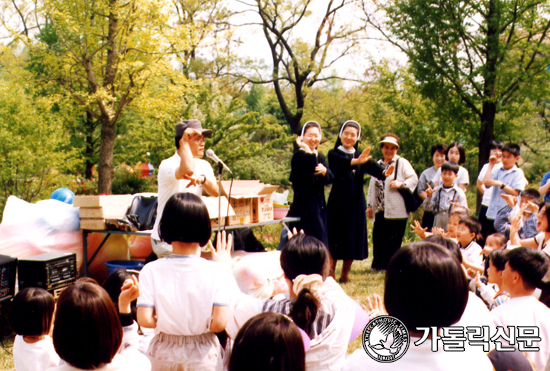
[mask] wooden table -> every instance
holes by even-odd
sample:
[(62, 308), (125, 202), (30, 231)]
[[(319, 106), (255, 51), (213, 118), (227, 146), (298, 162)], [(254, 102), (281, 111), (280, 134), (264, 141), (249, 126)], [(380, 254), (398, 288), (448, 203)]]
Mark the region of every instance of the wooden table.
[[(130, 231), (108, 230), (109, 229), (101, 230), (82, 229), (83, 241), (84, 276), (88, 277), (88, 268), (102, 248), (111, 234), (133, 235), (146, 236), (151, 236), (152, 230), (144, 231), (138, 231), (134, 232)], [(273, 220), (256, 223), (233, 225), (222, 228), (222, 230), (230, 230), (260, 226), (281, 223), (287, 223), (299, 221), (301, 218), (293, 217), (288, 217), (283, 219)], [(89, 233), (102, 233), (106, 235), (90, 259), (88, 261), (88, 249), (87, 238)], [(218, 228), (213, 228), (212, 231), (216, 232)]]

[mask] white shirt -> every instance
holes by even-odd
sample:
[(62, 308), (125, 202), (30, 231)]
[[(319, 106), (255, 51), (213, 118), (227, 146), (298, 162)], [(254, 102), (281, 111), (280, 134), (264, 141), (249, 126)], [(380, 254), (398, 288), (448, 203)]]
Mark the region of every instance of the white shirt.
[[(181, 159), (177, 152), (173, 156), (167, 159), (163, 160), (159, 166), (158, 177), (158, 198), (157, 215), (151, 237), (156, 240), (160, 240), (158, 228), (164, 209), (166, 203), (171, 196), (177, 193), (186, 192), (193, 193), (200, 197), (202, 194), (202, 185), (194, 186), (186, 188), (190, 181), (185, 179), (178, 180), (176, 177), (176, 170), (180, 165)], [(195, 168), (194, 174), (205, 175), (207, 179), (211, 180), (215, 182), (215, 177), (211, 165), (205, 160), (194, 158)]]
[(483, 264), (483, 258), (481, 254), (482, 247), (474, 241), (472, 241), (465, 247), (460, 248), (462, 255), (463, 259), (468, 262), (475, 265), (480, 266)]
[(411, 337), (411, 342), (407, 351), (400, 360), (390, 363), (381, 363), (374, 360), (368, 356), (362, 347), (353, 352), (345, 361), (342, 371), (360, 371), (397, 370), (456, 371), (493, 371), (492, 364), (480, 347), (476, 348), (466, 347), (465, 352), (445, 352), (441, 341), (438, 342), (438, 352), (432, 352), (430, 339), (417, 346), (413, 344), (420, 339)]
[[(333, 316), (329, 325), (319, 334), (311, 340), (311, 347), (306, 353), (306, 370), (311, 371), (339, 371), (344, 361), (354, 322), (357, 305), (332, 278), (328, 277), (323, 283), (316, 295), (320, 301), (321, 305), (334, 307)], [(229, 309), (228, 324), (226, 330), (233, 340), (245, 322), (254, 316), (263, 312), (264, 301), (244, 294), (232, 296), (232, 302)]]
[[(457, 174), (457, 178), (452, 182), (456, 185), (463, 184), (469, 184), (469, 174), (467, 170), (463, 167), (459, 165), (459, 170)], [(438, 182), (438, 184), (441, 184), (441, 168), (439, 168), (436, 174), (433, 179), (434, 182)]]
[(214, 305), (227, 306), (229, 302), (229, 294), (226, 285), (232, 279), (230, 270), (224, 268), (222, 264), (206, 260), (197, 256), (171, 256), (156, 260), (144, 266), (140, 273), (140, 288), (141, 292), (136, 305), (155, 308), (157, 319), (155, 333), (161, 332), (174, 335), (199, 335), (209, 332), (209, 328), (212, 317), (212, 309)]
[[(476, 294), (469, 290), (468, 295), (468, 299), (466, 307), (460, 319), (452, 326), (458, 326), (466, 328), (467, 326), (476, 327), (489, 326), (489, 334), (494, 334), (496, 330), (491, 314), (486, 305)], [(475, 348), (477, 347), (473, 346), (471, 347)]]
[[(526, 356), (532, 361), (538, 371), (544, 369), (550, 354), (550, 309), (534, 297), (530, 295), (526, 296), (513, 298), (492, 310), (491, 313), (496, 326), (535, 326), (539, 328), (540, 342), (533, 342), (533, 346), (541, 348), (538, 352), (525, 352)], [(500, 339), (506, 347), (506, 340)]]
[(17, 371), (43, 371), (50, 367), (54, 367), (60, 364), (60, 359), (54, 348), (52, 338), (46, 335), (45, 339), (39, 341), (35, 343), (26, 343), (21, 335), (16, 335), (13, 346), (13, 358), (15, 367)]
[[(492, 192), (492, 187), (486, 187), (483, 195), (481, 204), (488, 207), (490, 203)], [(489, 164), (487, 163), (485, 164), (484, 164), (480, 172), (479, 173), (478, 180), (483, 183)], [(500, 169), (502, 166), (502, 162), (498, 162), (500, 163), (495, 164), (493, 168), (493, 171)]]
[[(116, 354), (111, 363), (105, 365), (101, 367), (94, 369), (94, 371), (151, 371), (151, 365), (149, 360), (145, 355), (135, 351), (121, 354)], [(54, 368), (48, 369), (48, 371), (78, 371), (82, 370), (66, 363), (61, 366)]]

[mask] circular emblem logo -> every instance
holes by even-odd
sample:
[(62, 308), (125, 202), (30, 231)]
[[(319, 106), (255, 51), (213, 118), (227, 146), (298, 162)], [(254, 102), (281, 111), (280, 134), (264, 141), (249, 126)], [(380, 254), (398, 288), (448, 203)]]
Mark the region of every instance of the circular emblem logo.
[(410, 342), (410, 336), (408, 331), (404, 324), (397, 318), (387, 315), (382, 315), (371, 320), (364, 329), (362, 335), (362, 343), (364, 351), (373, 359), (382, 363), (388, 363), (395, 362), (403, 356), (409, 348)]

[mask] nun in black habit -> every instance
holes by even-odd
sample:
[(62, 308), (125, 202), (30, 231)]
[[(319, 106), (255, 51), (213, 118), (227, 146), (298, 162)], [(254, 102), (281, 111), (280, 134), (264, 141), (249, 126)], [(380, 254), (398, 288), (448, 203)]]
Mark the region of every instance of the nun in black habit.
[(327, 211), (324, 190), (325, 186), (331, 183), (333, 178), (332, 173), (328, 167), (325, 156), (317, 151), (322, 135), (320, 126), (317, 122), (309, 121), (302, 128), (302, 135), (296, 139), (299, 148), (292, 157), (290, 179), (294, 193), (294, 198), (287, 216), (300, 217), (300, 222), (295, 225), (299, 231), (302, 228), (305, 234), (315, 237), (328, 246), (327, 217)]
[(337, 260), (344, 260), (341, 274), (340, 283), (349, 283), (349, 273), (353, 260), (365, 260), (368, 256), (367, 228), (366, 211), (366, 203), (364, 189), (364, 175), (368, 174), (383, 180), (393, 172), (393, 168), (386, 170), (370, 158), (370, 147), (360, 153), (357, 148), (361, 133), (360, 125), (356, 121), (348, 120), (341, 127), (334, 149), (328, 152), (329, 167), (334, 177), (332, 188), (328, 200), (328, 223), (329, 249), (332, 257), (331, 266), (331, 275), (334, 277)]

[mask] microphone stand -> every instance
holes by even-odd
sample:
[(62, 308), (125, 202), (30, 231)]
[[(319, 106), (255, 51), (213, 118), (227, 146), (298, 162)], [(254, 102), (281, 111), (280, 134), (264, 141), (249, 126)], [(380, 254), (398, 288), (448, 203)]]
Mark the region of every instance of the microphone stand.
[(222, 176), (223, 166), (221, 162), (219, 162), (218, 165), (218, 216), (218, 234), (222, 233), (221, 232), (221, 200), (223, 188), (222, 187)]

